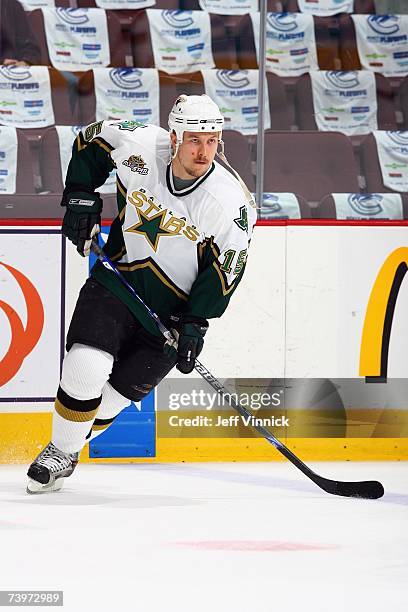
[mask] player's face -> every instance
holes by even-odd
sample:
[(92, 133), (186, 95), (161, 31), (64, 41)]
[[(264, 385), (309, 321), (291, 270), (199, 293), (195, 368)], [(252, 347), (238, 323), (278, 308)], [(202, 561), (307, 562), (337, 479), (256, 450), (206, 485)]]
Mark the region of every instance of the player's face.
[[(214, 159), (217, 150), (219, 133), (203, 132), (184, 132), (182, 144), (179, 146), (177, 154), (172, 163), (175, 176), (186, 180), (200, 177), (207, 172)], [(174, 133), (172, 135), (172, 143), (174, 147), (176, 143), (176, 137)]]

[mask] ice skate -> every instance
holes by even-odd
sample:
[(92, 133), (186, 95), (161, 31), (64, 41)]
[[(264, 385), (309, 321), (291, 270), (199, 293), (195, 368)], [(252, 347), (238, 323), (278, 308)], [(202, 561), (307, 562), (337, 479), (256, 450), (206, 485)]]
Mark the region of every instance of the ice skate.
[(32, 494), (51, 492), (57, 491), (61, 489), (65, 479), (72, 474), (78, 462), (79, 456), (79, 452), (69, 454), (59, 450), (50, 442), (36, 458), (30, 466), (27, 473), (28, 477), (27, 493)]

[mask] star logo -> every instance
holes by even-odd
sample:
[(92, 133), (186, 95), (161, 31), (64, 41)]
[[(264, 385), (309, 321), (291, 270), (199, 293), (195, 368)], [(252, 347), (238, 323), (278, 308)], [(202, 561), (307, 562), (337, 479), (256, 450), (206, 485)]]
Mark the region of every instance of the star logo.
[(167, 211), (166, 209), (148, 218), (142, 211), (138, 210), (138, 213), (140, 221), (126, 230), (127, 232), (139, 234), (144, 236), (154, 251), (157, 251), (159, 240), (162, 236), (169, 236), (174, 235), (173, 231), (166, 230), (163, 226), (165, 215)]

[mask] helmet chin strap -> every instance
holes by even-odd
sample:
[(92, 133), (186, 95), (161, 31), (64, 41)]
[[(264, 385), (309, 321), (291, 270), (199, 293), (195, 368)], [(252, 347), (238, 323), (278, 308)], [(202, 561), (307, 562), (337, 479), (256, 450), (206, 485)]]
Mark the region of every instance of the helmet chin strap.
[(170, 150), (171, 160), (175, 159), (175, 158), (177, 155), (180, 144), (182, 144), (182, 141), (177, 138), (176, 143), (174, 148), (174, 152), (172, 152), (172, 145), (170, 142)]

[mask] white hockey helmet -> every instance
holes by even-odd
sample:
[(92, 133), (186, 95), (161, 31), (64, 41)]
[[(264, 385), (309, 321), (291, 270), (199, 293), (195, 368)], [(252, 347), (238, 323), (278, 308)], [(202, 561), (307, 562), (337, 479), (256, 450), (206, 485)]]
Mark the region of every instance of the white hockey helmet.
[(168, 123), (170, 130), (176, 132), (177, 142), (176, 149), (174, 155), (176, 155), (178, 147), (183, 142), (183, 134), (185, 131), (196, 132), (219, 132), (219, 140), (221, 140), (222, 131), (224, 123), (224, 119), (217, 104), (206, 94), (200, 95), (190, 95), (182, 94), (177, 98), (169, 115)]

